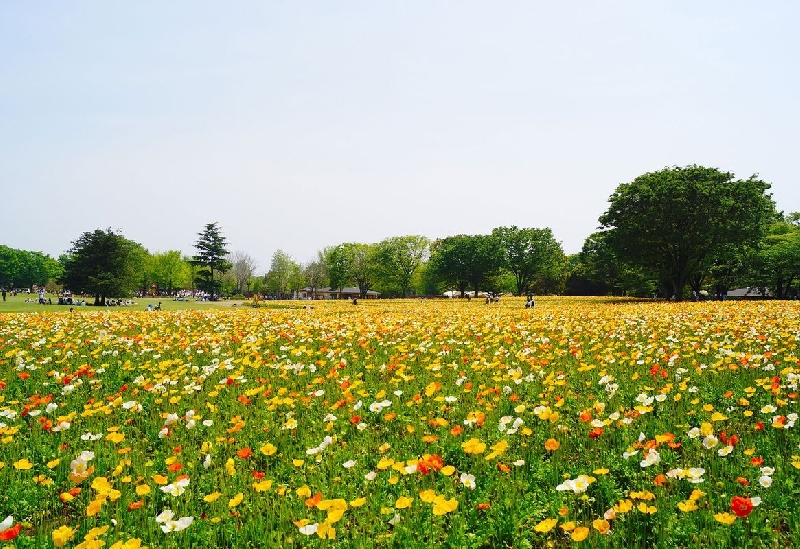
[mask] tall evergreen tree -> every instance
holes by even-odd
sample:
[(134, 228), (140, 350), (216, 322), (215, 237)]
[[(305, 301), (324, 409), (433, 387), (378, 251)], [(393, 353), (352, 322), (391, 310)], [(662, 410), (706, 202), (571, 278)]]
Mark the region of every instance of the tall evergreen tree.
[(195, 245), (198, 253), (192, 257), (192, 263), (197, 267), (195, 277), (198, 288), (208, 293), (213, 301), (220, 297), (221, 283), (219, 276), (231, 269), (231, 263), (226, 259), (229, 253), (226, 248), (227, 242), (216, 222), (206, 225), (203, 231), (198, 234), (199, 238)]

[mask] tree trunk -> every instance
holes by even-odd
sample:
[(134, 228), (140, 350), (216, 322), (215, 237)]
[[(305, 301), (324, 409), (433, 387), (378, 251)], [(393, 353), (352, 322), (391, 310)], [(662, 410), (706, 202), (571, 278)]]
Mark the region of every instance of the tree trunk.
[(527, 281), (522, 278), (519, 274), (515, 274), (517, 290), (516, 296), (522, 296), (527, 290), (526, 285), (527, 287)]
[(686, 284), (686, 276), (684, 270), (679, 270), (673, 274), (672, 279), (672, 286), (674, 298), (675, 301), (682, 301), (682, 295), (683, 289)]

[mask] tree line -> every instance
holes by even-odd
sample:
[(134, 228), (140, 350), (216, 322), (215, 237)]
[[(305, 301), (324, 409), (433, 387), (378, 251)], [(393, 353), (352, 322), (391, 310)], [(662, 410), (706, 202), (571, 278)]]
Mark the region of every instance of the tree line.
[(650, 172), (619, 186), (609, 199), (609, 209), (598, 219), (599, 229), (587, 238), (580, 253), (567, 256), (549, 228), (498, 227), (487, 234), (449, 236), (432, 241), (421, 235), (394, 236), (375, 243), (346, 242), (320, 249), (313, 260), (302, 264), (280, 249), (273, 254), (267, 273), (257, 274), (259, 265), (243, 251), (231, 251), (218, 223), (209, 223), (199, 232), (192, 257), (176, 251), (149, 253), (143, 246), (110, 229), (83, 233), (57, 261), (38, 252), (26, 252), (0, 246), (0, 285), (9, 287), (48, 283), (94, 296), (101, 305), (106, 297), (128, 295), (134, 292), (173, 294), (178, 291), (202, 292), (209, 297), (262, 295), (277, 298), (292, 298), (303, 288), (314, 297), (324, 288), (340, 291), (355, 286), (362, 297), (374, 290), (384, 297), (431, 296), (450, 290), (462, 296), (477, 292), (531, 294), (662, 296), (679, 300), (691, 295), (725, 295), (731, 288), (756, 287), (778, 298), (797, 297), (800, 274), (800, 214), (780, 214), (769, 192), (770, 186), (755, 176), (742, 180), (717, 169), (693, 165)]
[(40, 252), (14, 249), (4, 245), (0, 245), (0, 288), (29, 288), (35, 285), (43, 285), (48, 281), (58, 279), (63, 273), (62, 264), (57, 260)]

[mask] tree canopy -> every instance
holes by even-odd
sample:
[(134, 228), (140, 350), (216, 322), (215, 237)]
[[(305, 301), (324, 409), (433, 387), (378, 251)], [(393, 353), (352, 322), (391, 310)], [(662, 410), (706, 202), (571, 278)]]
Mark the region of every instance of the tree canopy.
[(300, 265), (292, 259), (289, 254), (279, 249), (274, 252), (271, 262), (270, 269), (266, 276), (266, 285), (268, 290), (277, 298), (284, 299), (290, 296), (292, 290), (297, 290), (302, 282), (302, 270)]
[(376, 245), (370, 244), (351, 243), (344, 246), (350, 246), (350, 276), (358, 288), (362, 298), (366, 297), (367, 293), (373, 286), (377, 277)]
[(182, 256), (180, 251), (172, 250), (167, 252), (151, 254), (149, 262), (149, 277), (153, 284), (155, 284), (159, 291), (165, 291), (170, 294), (177, 289), (186, 287), (190, 283), (191, 271), (190, 266)]
[(476, 295), (479, 290), (491, 290), (494, 285), (493, 277), (499, 274), (502, 264), (502, 252), (499, 248), (499, 241), (491, 235), (457, 235), (434, 241), (431, 247), (430, 267), (435, 278), (445, 284), (457, 289), (463, 298), (467, 289), (472, 289)]
[(732, 173), (722, 172), (717, 169), (693, 165), (685, 167), (673, 167), (639, 176), (633, 182), (620, 184), (609, 200), (609, 208), (600, 218), (601, 227), (608, 232), (606, 242), (620, 258), (656, 271), (675, 299), (681, 299), (683, 290), (690, 277), (703, 273), (711, 267), (717, 253), (727, 246), (743, 247), (756, 246), (775, 217), (775, 205), (768, 191), (770, 185), (753, 176), (744, 180), (736, 180)]
[(325, 285), (328, 277), (324, 251), (319, 251), (315, 260), (308, 263), (303, 267), (303, 273), (306, 285), (307, 284), (312, 292), (312, 297), (316, 300), (316, 293), (317, 289)]
[(772, 224), (757, 254), (753, 256), (754, 266), (752, 280), (757, 287), (767, 289), (777, 298), (788, 298), (798, 295), (798, 281), (800, 281), (800, 214), (795, 213), (784, 217)]
[(65, 259), (62, 280), (65, 288), (77, 293), (86, 293), (94, 296), (96, 305), (105, 305), (107, 297), (124, 297), (132, 295), (138, 284), (139, 267), (147, 256), (147, 251), (138, 243), (131, 241), (109, 229), (105, 231), (98, 229), (92, 232), (85, 232), (74, 242)]
[(385, 239), (376, 245), (375, 251), (376, 273), (385, 288), (391, 290), (402, 297), (406, 297), (410, 290), (413, 276), (422, 263), (427, 260), (430, 242), (425, 236), (411, 235), (410, 236), (392, 237)]
[(522, 295), (532, 290), (535, 281), (559, 276), (563, 269), (565, 261), (565, 257), (562, 247), (554, 238), (551, 229), (525, 228), (521, 229), (515, 226), (495, 228), (491, 234), (496, 238), (502, 254), (502, 263), (504, 268), (514, 275), (516, 290), (516, 295)]
[(0, 287), (7, 288), (29, 288), (33, 285), (45, 285), (50, 281), (61, 276), (63, 269), (61, 264), (55, 259), (40, 252), (14, 249), (4, 245), (0, 245)]
[(331, 288), (339, 291), (352, 281), (350, 269), (352, 261), (352, 247), (345, 244), (327, 247), (323, 252), (325, 260), (327, 276)]

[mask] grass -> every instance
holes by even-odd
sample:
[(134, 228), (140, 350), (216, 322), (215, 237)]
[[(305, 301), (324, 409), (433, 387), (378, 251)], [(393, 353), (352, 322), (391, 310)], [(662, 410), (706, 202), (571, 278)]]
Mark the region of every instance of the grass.
[[(60, 312), (69, 312), (70, 306), (77, 312), (100, 309), (124, 311), (138, 311), (145, 310), (150, 303), (154, 307), (161, 301), (163, 311), (190, 310), (201, 310), (229, 306), (235, 303), (240, 307), (242, 302), (231, 302), (225, 301), (215, 302), (183, 301), (176, 301), (168, 297), (131, 298), (132, 305), (100, 308), (92, 305), (94, 301), (94, 297), (80, 298), (86, 301), (87, 306), (57, 305), (58, 297), (54, 294), (46, 294), (53, 301), (53, 305), (44, 305), (38, 304), (38, 294), (19, 294), (15, 296), (8, 295), (6, 301), (0, 301), (0, 313), (7, 312), (35, 312), (39, 313)], [(35, 302), (25, 302), (26, 299), (31, 299)]]

